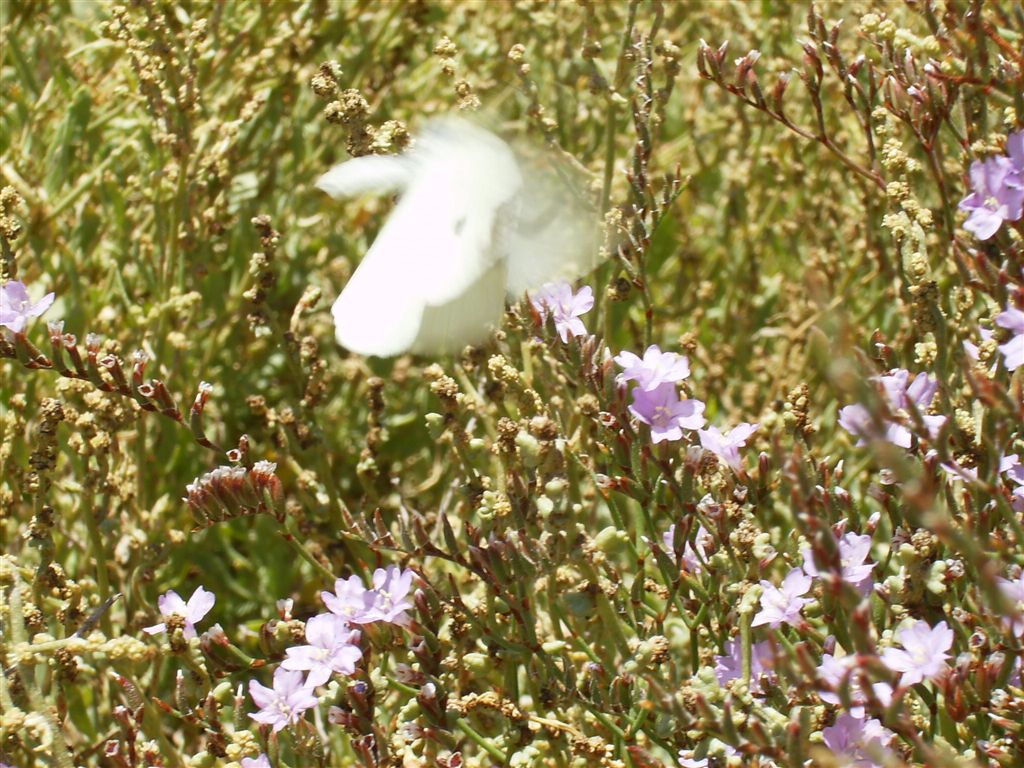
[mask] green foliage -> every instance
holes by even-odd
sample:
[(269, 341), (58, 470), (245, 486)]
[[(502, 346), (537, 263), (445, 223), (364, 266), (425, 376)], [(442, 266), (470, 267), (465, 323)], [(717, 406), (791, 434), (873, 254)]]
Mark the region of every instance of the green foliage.
[[(1024, 529), (999, 457), (1022, 454), (1023, 387), (995, 347), (1010, 338), (993, 318), (1022, 299), (1021, 220), (982, 243), (962, 226), (970, 162), (1005, 152), (1004, 138), (1024, 125), (1024, 18), (1015, 2), (828, 3), (451, 1), (164, 2), (0, 4), (0, 235), (2, 278), (57, 297), (45, 320), (0, 338), (0, 530), (3, 536), (2, 760), (15, 766), (233, 766), (266, 751), (274, 766), (669, 766), (682, 749), (724, 764), (727, 745), (752, 766), (842, 765), (822, 736), (850, 706), (821, 698), (821, 654), (859, 655), (865, 680), (896, 683), (878, 657), (908, 621), (946, 622), (956, 633), (947, 677), (913, 686), (889, 708), (872, 700), (867, 712), (894, 733), (886, 765), (1010, 765), (1023, 762), (1018, 638), (999, 578), (1019, 578)], [(312, 183), (348, 155), (399, 153), (431, 115), (484, 113), (503, 135), (546, 150), (550, 162), (585, 173), (604, 224), (601, 267), (587, 277), (598, 303), (583, 319), (591, 335), (565, 343), (521, 300), (487, 344), (452, 359), (360, 359), (335, 346), (329, 308), (390, 211), (386, 199), (329, 200)], [(337, 579), (394, 564), (417, 573), (412, 624), (365, 626), (360, 669), (324, 687), (318, 713), (274, 735), (247, 717), (255, 708), (242, 686), (269, 679)], [(687, 355), (693, 372), (684, 386), (716, 427), (759, 422), (735, 472), (690, 434), (682, 441), (656, 443), (635, 417), (611, 355), (652, 345)], [(812, 560), (836, 572), (842, 528), (871, 536), (876, 590), (866, 598), (836, 576), (817, 579), (799, 626), (751, 627), (765, 585)], [(218, 596), (196, 639), (141, 632), (159, 620), (158, 596), (173, 588), (185, 598), (200, 584)], [(891, 413), (868, 378), (896, 367), (938, 377), (931, 413)], [(878, 439), (863, 447), (837, 423), (839, 409), (856, 401), (914, 434), (909, 450)], [(740, 679), (720, 683), (713, 670), (734, 639), (743, 657)], [(776, 658), (762, 692), (750, 665), (762, 642)], [(685, 565), (702, 525), (710, 538), (706, 563)], [(967, 483), (939, 467), (952, 462), (978, 473)], [(947, 424), (931, 435), (920, 417), (942, 414)]]

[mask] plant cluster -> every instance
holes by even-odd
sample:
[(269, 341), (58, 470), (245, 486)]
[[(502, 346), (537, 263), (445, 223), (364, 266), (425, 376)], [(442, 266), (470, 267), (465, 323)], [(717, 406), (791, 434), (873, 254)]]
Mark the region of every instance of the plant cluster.
[[(215, 768), (416, 767), (1014, 766), (1024, 764), (1024, 17), (1016, 2), (948, 0), (754, 4), (738, 0), (304, 2), (57, 2), (0, 6), (0, 536), (0, 763), (6, 766)], [(444, 358), (363, 359), (335, 346), (329, 307), (389, 214), (386, 199), (328, 200), (312, 184), (345, 156), (401, 153), (431, 115), (482, 113), (553, 167), (588, 179), (587, 202), (601, 217), (600, 266), (574, 285), (549, 284), (511, 304), (487, 343)]]

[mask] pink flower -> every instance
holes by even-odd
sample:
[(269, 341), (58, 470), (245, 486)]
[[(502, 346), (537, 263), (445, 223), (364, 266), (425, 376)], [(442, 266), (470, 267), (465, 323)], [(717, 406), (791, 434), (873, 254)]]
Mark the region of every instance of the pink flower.
[(269, 759), (265, 753), (261, 753), (258, 757), (254, 758), (245, 757), (241, 759), (242, 768), (272, 768)]
[(706, 429), (699, 430), (698, 434), (703, 448), (713, 453), (737, 472), (742, 469), (742, 460), (739, 454), (739, 448), (744, 447), (747, 441), (760, 426), (756, 424), (741, 423), (724, 435), (717, 427), (711, 426)]
[[(842, 702), (838, 692), (844, 685), (848, 685), (848, 696), (852, 705), (850, 713), (861, 718), (864, 714), (864, 705), (868, 700), (868, 695), (864, 686), (866, 681), (860, 676), (853, 674), (857, 667), (859, 657), (855, 655), (839, 657), (829, 654), (824, 654), (818, 670), (819, 680), (828, 688), (818, 692), (822, 701), (839, 706)], [(893, 687), (886, 682), (877, 682), (870, 685), (871, 692), (882, 706), (889, 706), (893, 697)]]
[[(841, 579), (855, 587), (864, 595), (871, 589), (871, 577), (874, 566), (872, 562), (866, 562), (870, 556), (872, 538), (868, 535), (860, 535), (853, 532), (848, 532), (841, 537), (839, 542), (840, 574)], [(804, 572), (811, 577), (818, 577), (822, 575), (815, 564), (811, 548), (805, 548), (801, 552)]]
[(940, 415), (928, 415), (926, 411), (938, 390), (937, 380), (928, 374), (920, 373), (915, 376), (912, 383), (908, 385), (909, 373), (906, 369), (898, 369), (887, 375), (872, 377), (892, 413), (892, 418), (884, 419), (881, 431), (866, 407), (857, 403), (840, 409), (838, 423), (847, 431), (860, 438), (858, 445), (864, 444), (863, 438), (882, 438), (902, 448), (910, 448), (912, 443), (912, 432), (895, 417), (909, 418), (905, 413), (913, 409), (917, 410), (931, 438), (936, 438), (947, 417)]
[(369, 590), (364, 587), (360, 579), (353, 575), (346, 580), (336, 579), (335, 593), (321, 592), (321, 596), (328, 609), (349, 624), (365, 624), (382, 621), (404, 625), (408, 620), (407, 611), (414, 606), (407, 600), (414, 574), (412, 570), (403, 571), (396, 566), (390, 566), (386, 569), (376, 569), (373, 575), (374, 588)]
[(866, 720), (862, 717), (857, 717), (843, 712), (836, 720), (835, 724), (823, 729), (822, 734), (825, 744), (835, 755), (845, 759), (844, 765), (854, 768), (881, 768), (882, 763), (875, 761), (871, 755), (881, 754), (894, 737), (894, 733), (885, 727), (876, 719)]
[(1024, 637), (1024, 570), (1015, 581), (1003, 578), (998, 578), (998, 586), (1001, 592), (1012, 605), (1015, 613), (1014, 617), (1009, 617), (1007, 622), (1016, 637)]
[(946, 660), (950, 657), (948, 653), (953, 644), (954, 634), (944, 620), (932, 628), (926, 621), (920, 620), (911, 625), (903, 627), (898, 633), (896, 639), (904, 648), (885, 648), (880, 655), (881, 661), (892, 671), (901, 673), (900, 686), (910, 686), (925, 680), (934, 680), (942, 676), (947, 670)]
[(1016, 132), (1007, 138), (1007, 156), (998, 156), (971, 163), (970, 171), (972, 193), (961, 201), (958, 208), (971, 212), (963, 227), (973, 233), (982, 241), (992, 237), (1005, 221), (1015, 221), (1021, 218), (1024, 208), (1024, 132)]
[(1010, 479), (1019, 484), (1024, 484), (1024, 464), (1021, 463), (1019, 456), (1012, 454), (1001, 456), (998, 472), (1005, 475)]
[(286, 649), (287, 658), (280, 664), (284, 669), (295, 671), (308, 671), (306, 687), (314, 687), (325, 684), (332, 674), (351, 675), (363, 653), (357, 644), (360, 638), (360, 631), (351, 629), (343, 618), (332, 613), (312, 617), (306, 622), (305, 633), (307, 644)]
[(954, 461), (940, 463), (940, 468), (954, 480), (958, 480), (968, 482), (976, 482), (978, 479), (978, 472), (977, 468), (972, 468), (964, 467)]
[[(968, 340), (963, 340), (963, 347), (967, 355), (974, 361), (978, 361), (980, 356), (980, 351), (979, 346)], [(979, 331), (982, 342), (989, 340), (993, 335), (993, 330), (981, 328)]]
[(652, 442), (657, 443), (666, 440), (674, 441), (683, 438), (682, 429), (698, 429), (704, 425), (704, 403), (698, 400), (690, 399), (680, 401), (675, 385), (671, 383), (665, 383), (648, 392), (637, 386), (633, 390), (633, 402), (629, 407), (630, 412), (640, 421), (650, 426)]
[(767, 624), (773, 629), (785, 624), (796, 626), (801, 622), (801, 609), (812, 599), (801, 597), (811, 589), (812, 579), (800, 569), (794, 568), (785, 576), (781, 589), (776, 587), (770, 582), (763, 580), (759, 582), (764, 590), (760, 598), (761, 611), (754, 617), (751, 627)]
[(617, 377), (620, 382), (635, 380), (638, 386), (645, 391), (651, 391), (666, 383), (675, 383), (687, 379), (690, 373), (687, 357), (670, 352), (662, 352), (657, 345), (650, 345), (645, 352), (642, 359), (632, 352), (624, 351), (613, 359), (624, 371)]
[[(694, 543), (686, 542), (680, 560), (690, 573), (700, 573), (708, 558), (707, 551), (714, 546), (714, 537), (700, 524), (694, 538)], [(663, 535), (663, 543), (666, 550), (669, 554), (674, 553), (674, 541), (676, 525), (672, 524)]]
[(1003, 328), (1013, 331), (1014, 335), (1008, 342), (999, 346), (1000, 351), (1004, 357), (1004, 363), (1008, 371), (1013, 371), (1024, 364), (1024, 311), (1009, 305), (1006, 310), (998, 315), (995, 319), (996, 324)]
[(373, 602), (373, 597), (363, 584), (358, 576), (353, 575), (346, 579), (337, 579), (335, 583), (335, 593), (321, 591), (321, 597), (328, 610), (337, 615), (350, 624), (360, 624), (367, 623), (374, 620), (367, 618)]
[(373, 621), (382, 621), (401, 624), (408, 620), (407, 610), (412, 609), (413, 605), (407, 598), (410, 591), (414, 573), (411, 569), (402, 570), (396, 566), (390, 566), (386, 569), (376, 569), (373, 576), (372, 602), (366, 615), (361, 623), (367, 623)]
[[(714, 671), (720, 687), (733, 680), (742, 679), (742, 645), (739, 638), (734, 638), (726, 643), (725, 654), (715, 657), (716, 665)], [(763, 675), (770, 674), (774, 666), (774, 655), (771, 645), (767, 640), (752, 645), (751, 653), (751, 670), (750, 691), (753, 695), (763, 693), (761, 679)]]
[(19, 281), (10, 281), (0, 287), (0, 326), (4, 326), (16, 333), (23, 332), (29, 319), (40, 316), (47, 311), (54, 301), (56, 295), (52, 292), (47, 294), (37, 302), (32, 302), (30, 298), (25, 284)]
[(250, 718), (262, 724), (271, 725), (275, 733), (287, 725), (298, 721), (306, 710), (316, 706), (318, 702), (312, 687), (303, 684), (303, 675), (301, 671), (290, 671), (279, 666), (274, 674), (272, 688), (264, 686), (254, 679), (249, 682), (249, 692), (255, 704), (261, 709), (257, 712), (250, 714)]
[(531, 303), (540, 316), (546, 321), (549, 311), (553, 319), (557, 331), (563, 343), (567, 343), (569, 335), (576, 336), (586, 335), (587, 331), (579, 316), (591, 310), (594, 304), (593, 292), (591, 286), (584, 286), (574, 294), (571, 286), (567, 282), (549, 283), (541, 287), (531, 299)]
[[(197, 636), (195, 624), (204, 618), (207, 613), (211, 610), (216, 600), (214, 593), (206, 590), (199, 585), (186, 603), (173, 589), (158, 597), (158, 605), (161, 615), (165, 617), (178, 616), (184, 619), (183, 635), (187, 640)], [(142, 629), (149, 634), (158, 634), (166, 631), (166, 623), (162, 622)]]

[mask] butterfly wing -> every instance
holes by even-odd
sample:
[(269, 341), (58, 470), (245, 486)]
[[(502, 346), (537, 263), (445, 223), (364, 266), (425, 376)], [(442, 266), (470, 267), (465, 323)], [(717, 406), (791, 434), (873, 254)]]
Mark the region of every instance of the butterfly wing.
[[(409, 167), (404, 194), (332, 309), (338, 342), (357, 353), (388, 356), (412, 349), (425, 353), (447, 351), (479, 339), (487, 330), (487, 322), (497, 322), (503, 307), (503, 292), (494, 290), (505, 274), (500, 252), (493, 244), (498, 211), (518, 192), (521, 180), (514, 156), (504, 142), (489, 133), (461, 121), (444, 120), (429, 124), (415, 150), (402, 157)], [(358, 185), (354, 182), (338, 185), (347, 189)]]
[(466, 345), (482, 343), (489, 335), (492, 329), (500, 324), (504, 312), (506, 285), (505, 263), (501, 261), (495, 263), (461, 294), (443, 305), (428, 305), (424, 310), (417, 336), (409, 350), (421, 354), (457, 354)]
[(398, 191), (405, 188), (411, 181), (413, 173), (413, 164), (404, 156), (371, 156), (357, 157), (336, 166), (316, 180), (316, 187), (324, 191), (336, 199), (350, 197), (370, 192), (383, 193)]
[(508, 297), (514, 300), (521, 298), (524, 292), (534, 290), (548, 282), (564, 280), (570, 281), (596, 267), (598, 238), (601, 230), (595, 213), (588, 211), (567, 182), (539, 168), (523, 172), (528, 177), (515, 201), (515, 213), (503, 219), (501, 236), (508, 264)]

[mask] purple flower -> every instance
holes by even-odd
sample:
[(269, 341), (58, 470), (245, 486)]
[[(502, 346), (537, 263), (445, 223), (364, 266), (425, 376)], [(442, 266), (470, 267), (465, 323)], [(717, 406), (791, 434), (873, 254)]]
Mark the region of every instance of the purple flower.
[(306, 622), (305, 633), (307, 644), (286, 649), (287, 658), (280, 664), (284, 669), (295, 671), (308, 671), (306, 687), (314, 687), (325, 684), (332, 674), (351, 675), (363, 653), (357, 644), (360, 638), (360, 631), (351, 629), (345, 619), (332, 613), (312, 617)]
[[(914, 409), (918, 411), (931, 438), (935, 439), (946, 420), (946, 416), (925, 414), (938, 390), (937, 379), (927, 374), (919, 373), (908, 386), (909, 372), (904, 369), (898, 369), (888, 375), (871, 377), (872, 381), (877, 385), (894, 416)], [(860, 438), (858, 445), (864, 444), (863, 438), (882, 438), (900, 447), (911, 448), (912, 434), (902, 423), (891, 418), (885, 420), (881, 433), (866, 406), (856, 404), (843, 407), (839, 413), (839, 424), (847, 431)]]
[[(852, 675), (858, 664), (859, 656), (851, 655), (840, 657), (829, 654), (823, 654), (821, 665), (817, 669), (820, 681), (827, 686), (827, 690), (820, 690), (819, 695), (822, 701), (839, 706), (842, 702), (837, 692), (849, 679), (848, 695), (852, 706), (850, 712), (856, 716), (863, 717), (864, 705), (869, 699), (864, 685), (866, 681), (862, 677)], [(882, 706), (889, 706), (893, 697), (893, 687), (885, 682), (871, 683), (870, 688), (874, 696)]]
[(901, 686), (910, 686), (925, 680), (934, 680), (942, 676), (947, 669), (946, 661), (949, 657), (948, 652), (953, 645), (954, 634), (944, 620), (932, 628), (926, 621), (920, 620), (911, 625), (903, 627), (898, 633), (896, 639), (904, 648), (885, 648), (880, 655), (881, 661), (892, 671), (902, 673), (900, 680)]
[(881, 768), (881, 763), (873, 759), (872, 755), (880, 755), (896, 734), (886, 728), (876, 719), (866, 720), (862, 717), (857, 717), (843, 712), (836, 720), (835, 724), (823, 729), (822, 734), (825, 745), (836, 755), (845, 759), (843, 764), (855, 768)]
[(369, 623), (375, 619), (367, 618), (373, 603), (373, 597), (363, 584), (358, 576), (353, 575), (346, 579), (337, 579), (335, 583), (335, 593), (321, 591), (321, 597), (328, 610), (337, 615), (350, 624), (358, 624)]
[(999, 474), (1004, 474), (1010, 479), (1019, 484), (1024, 484), (1024, 464), (1021, 463), (1020, 457), (1014, 454), (1008, 454), (1001, 457), (999, 468)]
[(742, 460), (739, 454), (739, 448), (744, 447), (747, 441), (758, 428), (759, 424), (741, 423), (724, 435), (718, 428), (713, 426), (697, 431), (703, 448), (713, 453), (737, 472), (742, 469)]
[(264, 686), (254, 679), (249, 682), (249, 692), (255, 704), (261, 709), (257, 712), (250, 714), (250, 718), (262, 724), (271, 725), (275, 733), (287, 725), (298, 721), (306, 710), (316, 706), (318, 702), (312, 687), (303, 684), (303, 675), (301, 671), (288, 671), (283, 666), (274, 671), (272, 689)]
[(569, 335), (576, 336), (586, 335), (587, 331), (579, 316), (591, 310), (594, 304), (593, 292), (591, 286), (583, 286), (575, 295), (569, 283), (549, 283), (541, 287), (531, 299), (531, 303), (540, 316), (546, 320), (549, 311), (553, 319), (557, 331), (563, 343), (567, 343)]
[(796, 626), (800, 624), (802, 607), (812, 600), (801, 596), (810, 590), (813, 580), (801, 569), (793, 568), (784, 579), (781, 588), (776, 588), (771, 582), (763, 580), (760, 583), (763, 589), (760, 599), (761, 611), (754, 617), (751, 627), (767, 624), (773, 629), (785, 624)]
[(372, 621), (383, 621), (400, 624), (408, 621), (407, 610), (413, 608), (413, 604), (407, 599), (411, 588), (414, 572), (410, 569), (402, 570), (396, 566), (390, 566), (386, 569), (376, 569), (373, 575), (372, 601), (365, 617), (360, 623), (368, 623)]
[(617, 377), (620, 382), (634, 380), (642, 390), (651, 391), (666, 383), (676, 383), (689, 377), (690, 371), (687, 357), (670, 352), (662, 352), (657, 345), (651, 345), (646, 350), (642, 358), (631, 352), (625, 350), (613, 359), (624, 371)]
[[(186, 603), (173, 589), (158, 597), (158, 605), (161, 615), (165, 617), (178, 616), (184, 619), (183, 635), (187, 640), (197, 636), (195, 624), (205, 617), (217, 600), (214, 594), (199, 585)], [(162, 622), (142, 629), (149, 634), (158, 634), (166, 631), (166, 623)]]
[(630, 412), (640, 421), (650, 426), (652, 441), (658, 443), (664, 440), (676, 441), (682, 438), (682, 429), (698, 429), (704, 425), (703, 413), (705, 408), (704, 403), (694, 399), (680, 400), (675, 385), (671, 383), (665, 383), (648, 392), (639, 387), (633, 389), (633, 402), (629, 407)]
[[(870, 555), (872, 536), (848, 532), (839, 539), (840, 576), (842, 580), (857, 588), (864, 595), (870, 590), (872, 573), (874, 564), (867, 561)], [(801, 552), (803, 560), (803, 570), (809, 577), (818, 577), (822, 575), (815, 564), (811, 548), (804, 548)]]
[[(686, 542), (681, 557), (681, 561), (688, 571), (692, 573), (700, 573), (708, 558), (707, 550), (714, 546), (714, 538), (701, 523), (698, 527), (693, 544)], [(663, 535), (664, 547), (670, 554), (674, 552), (674, 540), (676, 525), (672, 524)]]
[(954, 461), (940, 463), (940, 468), (954, 480), (958, 480), (968, 482), (976, 482), (978, 478), (978, 472), (977, 468), (972, 468), (964, 467)]
[(241, 759), (242, 768), (272, 768), (269, 759), (265, 753), (262, 753), (256, 758), (245, 757)]
[(996, 324), (1013, 332), (1014, 336), (1007, 342), (998, 347), (1004, 358), (1004, 362), (1007, 370), (1012, 371), (1024, 364), (1024, 311), (1009, 305), (1006, 310), (995, 317)]
[[(720, 687), (733, 680), (742, 679), (742, 645), (739, 638), (734, 638), (726, 643), (725, 654), (715, 657), (716, 665), (714, 671)], [(766, 674), (770, 674), (774, 666), (774, 655), (771, 645), (767, 640), (752, 645), (751, 653), (751, 669), (750, 692), (754, 694), (762, 694), (761, 677)]]
[(1008, 143), (1018, 156), (1017, 163), (1011, 157), (999, 156), (980, 161), (975, 161), (971, 164), (970, 175), (973, 193), (960, 202), (959, 209), (971, 212), (963, 227), (973, 233), (979, 240), (987, 240), (995, 234), (1005, 221), (1017, 221), (1024, 212), (1024, 179), (1020, 163), (1018, 133)]
[(1024, 570), (1015, 582), (1004, 578), (998, 578), (998, 587), (1007, 600), (1012, 604), (1015, 615), (1008, 618), (1007, 622), (1016, 637), (1024, 637)]
[[(972, 360), (977, 361), (979, 360), (980, 352), (979, 346), (968, 340), (963, 340), (963, 347), (966, 353)], [(994, 332), (989, 329), (980, 328), (979, 331), (980, 337), (982, 342), (988, 341), (992, 337)]]
[(376, 569), (373, 575), (374, 589), (367, 590), (357, 576), (350, 576), (347, 580), (337, 579), (335, 585), (335, 593), (321, 592), (321, 596), (327, 608), (349, 624), (365, 624), (380, 621), (403, 624), (409, 620), (406, 611), (414, 607), (407, 599), (414, 574), (412, 570), (403, 571), (396, 566), (390, 566), (386, 569)]
[(55, 295), (52, 291), (36, 302), (32, 302), (30, 298), (25, 284), (19, 281), (10, 281), (0, 287), (0, 326), (4, 326), (16, 333), (23, 332), (29, 319), (41, 316), (54, 303)]

